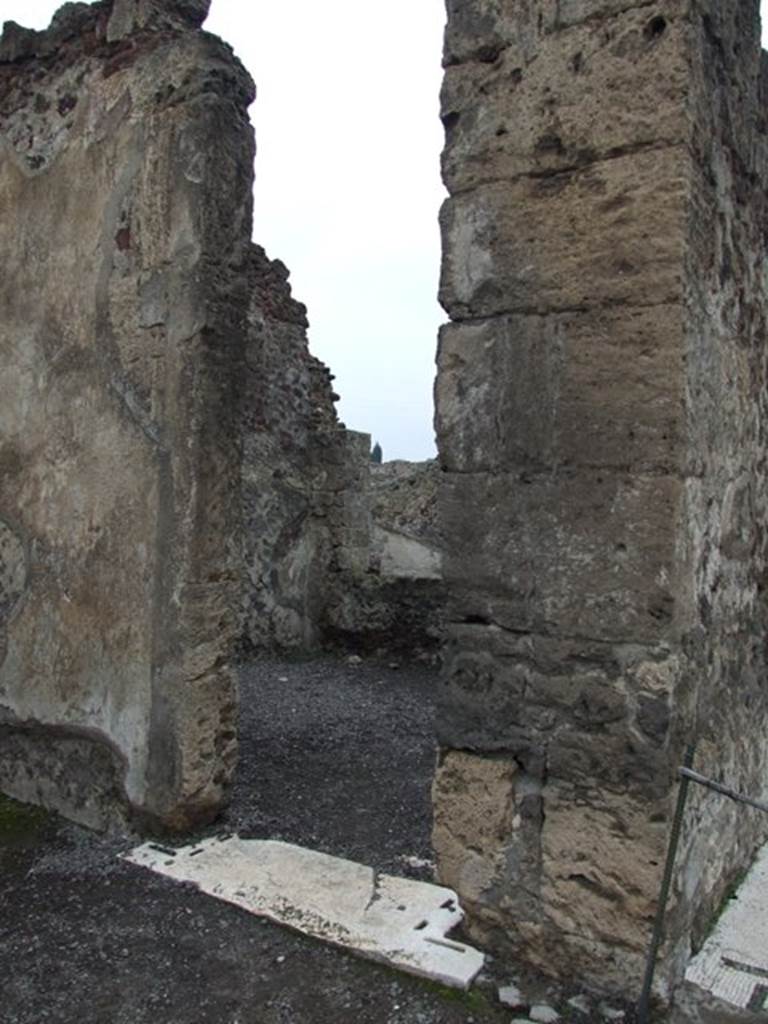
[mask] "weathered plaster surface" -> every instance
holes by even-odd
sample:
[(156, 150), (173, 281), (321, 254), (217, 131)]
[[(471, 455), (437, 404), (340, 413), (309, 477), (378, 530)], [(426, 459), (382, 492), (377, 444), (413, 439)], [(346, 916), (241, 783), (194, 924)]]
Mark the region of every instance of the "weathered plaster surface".
[(130, 807), (137, 816), (177, 828), (213, 814), (226, 795), (235, 757), (234, 688), (227, 655), (238, 626), (240, 454), (236, 411), (242, 371), (253, 146), (245, 110), (253, 97), (252, 81), (223, 44), (198, 30), (208, 3), (106, 2), (64, 6), (46, 33), (33, 33), (7, 24), (0, 45), (0, 286), (2, 373), (0, 380), (0, 551), (2, 663), (0, 667), (0, 785), (12, 794), (54, 806), (95, 825)]
[(439, 555), (406, 532), (374, 536), (368, 437), (345, 430), (336, 417), (330, 372), (308, 352), (306, 309), (292, 297), (286, 268), (250, 242), (254, 139), (247, 115), (254, 84), (223, 43), (199, 30), (210, 5), (202, 0), (105, 0), (64, 6), (43, 34), (6, 24), (0, 44), (0, 204), (5, 212), (0, 228), (3, 375), (0, 396), (0, 783), (10, 794), (55, 806), (93, 826), (123, 815), (180, 828), (214, 813), (226, 797), (235, 759), (235, 692), (230, 661), (235, 640), (249, 649), (311, 647), (342, 636), (384, 643), (393, 632), (404, 645), (433, 625), (435, 602), (424, 602), (439, 571)]
[[(677, 767), (687, 742), (698, 740), (698, 765), (758, 796), (764, 791), (768, 756), (763, 579), (765, 568), (765, 251), (762, 230), (766, 171), (764, 97), (757, 2), (550, 0), (523, 3), (449, 0), (442, 104), (447, 137), (442, 170), (451, 195), (442, 212), (444, 251), (441, 297), (452, 322), (441, 333), (436, 391), (446, 582), (451, 596), (439, 729), (443, 752), (436, 782), (436, 848), (440, 869), (467, 901), (474, 933), (561, 975), (572, 974), (620, 992), (639, 979), (660, 880)], [(674, 979), (733, 876), (747, 864), (765, 825), (753, 815), (697, 793), (686, 827), (661, 986)], [(495, 810), (493, 837), (477, 844), (469, 827), (480, 788)]]

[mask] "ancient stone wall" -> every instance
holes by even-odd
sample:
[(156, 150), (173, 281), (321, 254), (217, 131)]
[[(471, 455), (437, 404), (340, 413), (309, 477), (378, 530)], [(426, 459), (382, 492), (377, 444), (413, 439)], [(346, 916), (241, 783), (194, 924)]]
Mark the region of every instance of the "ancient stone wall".
[(419, 579), (442, 579), (442, 540), (437, 512), (437, 495), (440, 473), (437, 461), (414, 462), (394, 460), (378, 464), (370, 462), (371, 487), (371, 515), (373, 534), (374, 557), (383, 576)]
[[(237, 749), (231, 652), (238, 637), (255, 647), (312, 645), (330, 638), (413, 649), (446, 619), (434, 836), (442, 877), (460, 891), (476, 935), (548, 970), (623, 991), (639, 977), (660, 879), (678, 766), (687, 743), (697, 742), (697, 767), (757, 796), (766, 796), (765, 280), (766, 70), (759, 52), (758, 0), (449, 0), (443, 116), (445, 126), (442, 301), (452, 320), (441, 333), (436, 392), (440, 469), (370, 468), (367, 436), (345, 431), (335, 418), (330, 374), (307, 351), (305, 309), (290, 296), (285, 268), (250, 242), (253, 142), (247, 114), (254, 86), (227, 46), (200, 31), (207, 0), (107, 0), (65, 6), (43, 34), (5, 26), (0, 52), (0, 788), (100, 827), (119, 815), (179, 829), (211, 816), (226, 798)], [(661, 984), (673, 979), (766, 829), (755, 815), (696, 791), (686, 819)]]
[[(337, 556), (331, 567), (324, 620), (324, 634), (331, 644), (341, 644), (363, 651), (387, 651), (424, 659), (434, 657), (441, 639), (446, 600), (442, 572), (443, 544), (437, 514), (437, 495), (440, 472), (436, 463), (398, 460), (377, 464), (370, 461), (368, 437), (352, 464), (358, 467), (364, 479), (348, 482), (342, 492), (347, 506), (355, 508), (359, 527), (353, 536), (337, 546)], [(356, 558), (350, 562), (350, 551)]]
[(243, 637), (247, 651), (349, 646), (357, 650), (408, 649), (414, 652), (435, 648), (442, 618), (441, 553), (435, 521), (437, 468), (435, 464), (387, 463), (380, 467), (370, 461), (370, 435), (347, 430), (337, 420), (329, 370), (308, 352), (306, 308), (292, 298), (285, 268), (254, 247), (250, 259), (255, 268), (246, 351), (246, 399), (242, 405), (244, 538), (247, 576)]
[(330, 373), (308, 350), (306, 309), (292, 297), (286, 268), (250, 242), (254, 139), (247, 113), (254, 86), (227, 46), (198, 29), (210, 4), (196, 0), (106, 0), (64, 6), (43, 34), (6, 24), (0, 46), (0, 251), (3, 255), (0, 414), (0, 786), (12, 795), (50, 805), (96, 827), (123, 816), (180, 828), (213, 814), (225, 799), (235, 760), (236, 693), (230, 663), (236, 640), (248, 649), (311, 648), (341, 636), (384, 637), (391, 626), (402, 639), (413, 615), (425, 617), (417, 582), (378, 578), (371, 512), (369, 438), (337, 423)]
[[(763, 210), (766, 166), (757, 0), (722, 5), (711, 0), (500, 0), (449, 0), (442, 105), (446, 135), (443, 174), (451, 195), (442, 213), (444, 248), (441, 299), (453, 322), (442, 331), (436, 392), (446, 579), (451, 595), (439, 727), (442, 756), (435, 785), (435, 842), (442, 878), (460, 891), (476, 934), (553, 972), (624, 992), (639, 979), (657, 897), (678, 767), (687, 743), (698, 740), (698, 765), (759, 797), (766, 789), (765, 568), (764, 404), (766, 379)], [(754, 816), (697, 793), (677, 877), (661, 987), (676, 974), (735, 872), (745, 867), (766, 826)]]
[[(688, 646), (698, 687), (696, 767), (746, 793), (765, 798), (768, 791), (768, 708), (766, 599), (768, 484), (768, 338), (766, 276), (766, 228), (768, 177), (768, 55), (760, 49), (759, 4), (699, 4), (690, 28), (693, 51), (690, 97), (692, 166), (685, 259), (685, 343), (688, 462), (684, 506), (692, 576), (690, 582), (697, 613)], [(697, 789), (686, 825), (688, 842), (682, 860), (678, 895), (682, 912), (693, 913), (693, 942), (698, 945), (728, 892), (740, 876), (767, 829), (764, 816)]]
[[(278, 261), (269, 261), (262, 249), (253, 245), (249, 259), (252, 285), (246, 346), (245, 400), (242, 407), (243, 457), (243, 516), (247, 582), (245, 595), (244, 640), (254, 649), (310, 648), (319, 642), (329, 568), (337, 536), (348, 525), (343, 496), (346, 489), (354, 487), (358, 465), (366, 466), (367, 454), (357, 455), (352, 436), (337, 421), (329, 370), (308, 352), (306, 308), (292, 297), (286, 268)], [(348, 542), (351, 553), (353, 538), (344, 536), (337, 543)]]
[(89, 824), (102, 825), (129, 806), (137, 819), (179, 828), (212, 815), (225, 798), (235, 759), (235, 693), (227, 655), (239, 628), (241, 564), (239, 407), (249, 295), (253, 139), (246, 115), (254, 86), (227, 46), (198, 30), (209, 5), (201, 0), (107, 0), (92, 5), (66, 4), (43, 34), (7, 24), (0, 42), (0, 363), (0, 787), (11, 795), (52, 805)]

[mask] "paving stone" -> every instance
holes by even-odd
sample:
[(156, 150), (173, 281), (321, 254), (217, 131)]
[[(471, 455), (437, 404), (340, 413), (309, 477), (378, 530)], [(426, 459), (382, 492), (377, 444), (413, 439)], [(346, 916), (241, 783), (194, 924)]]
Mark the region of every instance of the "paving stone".
[[(169, 849), (150, 842), (138, 847), (125, 857), (130, 862), (181, 882), (191, 883), (208, 894), (306, 934), (411, 973), (466, 990), (483, 967), (483, 953), (446, 937), (464, 918), (454, 891), (431, 884), (383, 875), (366, 866), (282, 842), (250, 840), (230, 837), (209, 839), (195, 845), (179, 848), (169, 857)], [(545, 1024), (558, 1017), (538, 1017)]]
[(768, 845), (763, 847), (755, 863), (704, 945), (688, 967), (686, 978), (711, 995), (742, 1009), (768, 1009), (768, 991), (766, 980), (768, 973)]

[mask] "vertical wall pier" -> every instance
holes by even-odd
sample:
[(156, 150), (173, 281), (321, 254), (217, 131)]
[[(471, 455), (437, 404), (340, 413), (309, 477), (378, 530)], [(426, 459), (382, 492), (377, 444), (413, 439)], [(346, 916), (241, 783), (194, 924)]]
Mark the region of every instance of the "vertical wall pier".
[[(449, 0), (442, 113), (445, 129), (442, 300), (451, 321), (441, 332), (436, 390), (446, 580), (452, 599), (439, 722), (441, 761), (435, 785), (435, 842), (442, 879), (462, 893), (475, 935), (561, 977), (575, 976), (609, 991), (639, 990), (674, 802), (675, 770), (689, 741), (698, 740), (698, 768), (755, 796), (766, 795), (768, 692), (765, 682), (766, 450), (765, 76), (757, 0), (728, 4), (707, 0), (535, 0), (525, 3)], [(730, 881), (747, 866), (766, 830), (759, 814), (711, 804), (692, 793), (675, 880), (658, 988), (664, 993), (702, 938)]]
[(247, 115), (254, 84), (226, 45), (200, 30), (208, 2), (115, 2), (66, 4), (43, 33), (7, 24), (0, 40), (0, 310), (0, 789), (14, 796), (53, 807), (87, 824), (101, 827), (126, 816), (166, 828), (182, 828), (213, 816), (226, 798), (236, 753), (236, 697), (229, 656), (238, 626), (241, 587), (239, 383), (243, 378), (254, 145)]

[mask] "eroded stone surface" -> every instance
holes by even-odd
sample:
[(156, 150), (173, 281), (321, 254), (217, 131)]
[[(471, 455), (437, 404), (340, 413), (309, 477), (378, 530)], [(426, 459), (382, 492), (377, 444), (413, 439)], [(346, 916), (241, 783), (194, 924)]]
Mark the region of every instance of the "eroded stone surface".
[(254, 245), (249, 256), (251, 291), (247, 323), (245, 397), (242, 411), (243, 451), (243, 515), (247, 584), (243, 630), (248, 644), (255, 648), (302, 648), (319, 642), (335, 537), (346, 530), (350, 518), (343, 500), (356, 472), (366, 471), (368, 441), (355, 447), (354, 437), (337, 422), (329, 370), (308, 352), (306, 308), (292, 297), (285, 265), (269, 259), (261, 248)]
[[(442, 106), (447, 138), (442, 171), (451, 194), (442, 212), (444, 251), (441, 298), (453, 322), (442, 331), (436, 392), (446, 579), (451, 596), (439, 723), (444, 766), (457, 750), (469, 750), (493, 772), (500, 759), (516, 765), (538, 786), (539, 816), (522, 841), (513, 828), (487, 849), (450, 822), (454, 796), (439, 784), (436, 791), (437, 842), (446, 868), (474, 863), (465, 885), (473, 931), (564, 976), (571, 970), (606, 990), (625, 991), (628, 978), (639, 980), (657, 894), (678, 764), (688, 741), (698, 740), (697, 762), (759, 797), (766, 777), (765, 606), (760, 597), (766, 562), (764, 433), (765, 355), (764, 243), (760, 236), (766, 179), (765, 64), (760, 55), (758, 3), (581, 1), (449, 2)], [(698, 943), (730, 878), (748, 863), (766, 824), (706, 793), (691, 798), (659, 980), (660, 991), (680, 975), (692, 941)], [(476, 876), (490, 896), (477, 899)]]
[(118, 42), (141, 30), (148, 29), (168, 29), (183, 27), (199, 27), (204, 21), (210, 9), (211, 0), (151, 0), (114, 0), (106, 29), (107, 41), (111, 43)]
[(4, 628), (25, 588), (27, 572), (26, 559), (24, 548), (20, 539), (6, 523), (0, 521), (0, 628)]
[(351, 519), (357, 528), (337, 533), (333, 565), (338, 571), (330, 575), (331, 591), (326, 596), (326, 627), (328, 637), (363, 648), (388, 649), (426, 657), (436, 650), (442, 631), (446, 602), (443, 575), (444, 546), (437, 514), (439, 469), (434, 461), (415, 463), (399, 460), (377, 464), (370, 461), (367, 447), (362, 460), (354, 463), (362, 474), (356, 481), (348, 475), (343, 495), (343, 522)]
[(498, 897), (498, 885), (504, 874), (503, 864), (510, 835), (515, 827), (517, 811), (515, 793), (518, 766), (512, 761), (502, 758), (490, 760), (465, 752), (455, 751), (447, 754), (437, 769), (433, 790), (435, 813), (433, 840), (440, 877), (463, 894), (469, 908), (485, 903), (492, 908)]
[(228, 655), (238, 627), (240, 503), (239, 388), (243, 377), (253, 146), (245, 110), (253, 97), (253, 83), (223, 43), (196, 30), (205, 4), (133, 4), (140, 17), (119, 42), (108, 39), (108, 23), (132, 5), (66, 4), (43, 34), (7, 29), (0, 44), (0, 207), (14, 212), (0, 223), (4, 271), (0, 287), (3, 316), (0, 439), (4, 471), (0, 476), (0, 519), (15, 524), (28, 552), (28, 584), (7, 629), (7, 651), (0, 673), (0, 701), (4, 733), (2, 786), (17, 797), (43, 801), (92, 824), (124, 811), (176, 828), (212, 815), (225, 798), (235, 758), (234, 691)]
[[(441, 98), (441, 113), (447, 131), (442, 171), (451, 190), (466, 190), (484, 182), (513, 179), (518, 176), (566, 174), (601, 160), (615, 158), (631, 150), (685, 142), (687, 134), (684, 100), (687, 80), (685, 4), (676, 0), (659, 7), (625, 3), (621, 18), (593, 20), (597, 12), (589, 5), (593, 19), (566, 26), (565, 4), (561, 3), (557, 15), (560, 31), (555, 31), (554, 4), (496, 4), (506, 20), (502, 47), (494, 60), (462, 59), (450, 52)], [(470, 56), (469, 41), (457, 27), (482, 5), (456, 5), (455, 22), (449, 23), (447, 42), (462, 41), (462, 58)], [(482, 45), (493, 53), (495, 31), (486, 27)], [(663, 16), (666, 28), (660, 33), (654, 30), (654, 18)]]
[(642, 306), (681, 301), (681, 238), (685, 222), (686, 181), (691, 172), (690, 156), (683, 146), (654, 149), (589, 164), (571, 172), (541, 177), (529, 174), (510, 181), (495, 181), (456, 193), (442, 208), (443, 258), (440, 300), (455, 321), (513, 313), (541, 313), (585, 309), (625, 303)]
[[(460, 472), (502, 471), (511, 465), (532, 471), (571, 470), (575, 467), (622, 470), (630, 464), (640, 472), (677, 471), (686, 455), (682, 443), (685, 424), (680, 392), (684, 377), (684, 353), (656, 344), (655, 340), (679, 329), (680, 307), (664, 305), (573, 312), (560, 315), (519, 315), (445, 326), (441, 333), (438, 360), (437, 403), (443, 465)], [(626, 400), (629, 391), (638, 398), (636, 407)]]

